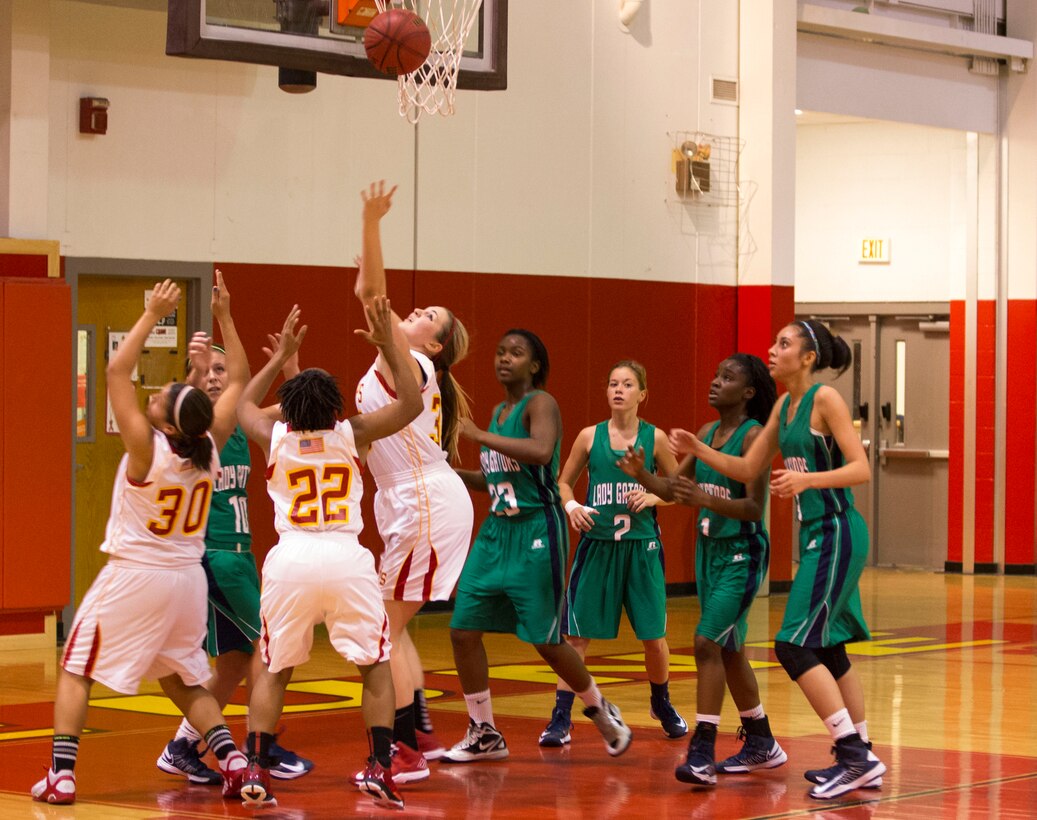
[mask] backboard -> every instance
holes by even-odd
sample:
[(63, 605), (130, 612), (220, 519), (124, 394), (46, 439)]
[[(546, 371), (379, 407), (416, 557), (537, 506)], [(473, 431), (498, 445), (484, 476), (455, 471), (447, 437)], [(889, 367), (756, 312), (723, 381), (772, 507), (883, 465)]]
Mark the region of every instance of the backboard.
[[(363, 44), (364, 30), (376, 11), (373, 0), (169, 0), (166, 54), (264, 64), (303, 71), (395, 80), (376, 71), (366, 58)], [(466, 44), (456, 87), (463, 89), (498, 90), (507, 88), (507, 22), (508, 0), (484, 0)], [(415, 11), (423, 16), (424, 0), (414, 0)]]

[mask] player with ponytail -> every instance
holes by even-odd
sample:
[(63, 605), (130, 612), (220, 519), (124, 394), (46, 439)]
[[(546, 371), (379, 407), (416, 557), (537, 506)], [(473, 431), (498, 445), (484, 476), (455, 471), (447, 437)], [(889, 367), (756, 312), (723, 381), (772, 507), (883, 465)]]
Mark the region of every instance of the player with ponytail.
[[(449, 462), (456, 461), (460, 423), (471, 416), (467, 397), (450, 370), (468, 354), (469, 340), (466, 328), (450, 310), (440, 305), (415, 309), (402, 320), (394, 313), (394, 342), (405, 355), (409, 373), (420, 388), (424, 408), (418, 418), (401, 431), (381, 441), (373, 448), (367, 464), (376, 484), (375, 517), (385, 547), (379, 566), (382, 591), (390, 624), (393, 647), (391, 665), (396, 694), (394, 737), (398, 750), (393, 759), (393, 775), (399, 783), (422, 780), (430, 775), (425, 759), (436, 759), (446, 752), (434, 735), (424, 696), (424, 674), (420, 657), (406, 627), (426, 600), (449, 600), (467, 555), (474, 518), (471, 499)], [(354, 294), (366, 305), (387, 291), (380, 236), (380, 220), (390, 210), (395, 186), (387, 191), (384, 182), (377, 182), (363, 192), (362, 249)], [(365, 414), (394, 403), (398, 390), (381, 352), (356, 388), (356, 408)]]
[(670, 441), (674, 451), (687, 452), (717, 471), (745, 484), (762, 474), (780, 450), (785, 466), (772, 474), (770, 490), (781, 497), (794, 497), (800, 525), (800, 563), (790, 593), (783, 621), (775, 640), (775, 654), (833, 736), (836, 765), (806, 772), (804, 777), (815, 784), (809, 795), (816, 799), (831, 799), (859, 788), (879, 787), (887, 767), (872, 753), (865, 720), (863, 687), (848, 658), (845, 644), (871, 638), (861, 610), (858, 582), (866, 562), (869, 539), (865, 522), (854, 507), (851, 486), (871, 481), (871, 469), (845, 402), (833, 387), (814, 382), (813, 373), (826, 368), (842, 374), (853, 360), (848, 345), (817, 320), (802, 320), (782, 328), (769, 352), (771, 374), (789, 390), (783, 400), (776, 403), (763, 429), (743, 455), (723, 453), (684, 429), (671, 431)]
[[(145, 412), (141, 411), (132, 374), (153, 326), (177, 307), (181, 289), (167, 279), (152, 290), (145, 311), (114, 353), (107, 369), (108, 398), (126, 450), (116, 475), (105, 541), (100, 547), (110, 557), (80, 604), (65, 647), (55, 700), (52, 757), (48, 774), (30, 790), (35, 801), (68, 805), (76, 800), (75, 764), (94, 680), (118, 692), (134, 696), (143, 678), (158, 678), (163, 691), (199, 731), (218, 759), (224, 795), (237, 798), (248, 762), (236, 748), (215, 698), (202, 686), (211, 675), (203, 644), (206, 628), (206, 578), (201, 562), (211, 496), (221, 467), (215, 451), (225, 443), (235, 424), (235, 403), (248, 377), (247, 364), (231, 370), (229, 386), (215, 407), (201, 390), (171, 382), (149, 398)], [(229, 298), (218, 275), (212, 299), (214, 316), (228, 310)], [(230, 342), (240, 345), (230, 324)]]

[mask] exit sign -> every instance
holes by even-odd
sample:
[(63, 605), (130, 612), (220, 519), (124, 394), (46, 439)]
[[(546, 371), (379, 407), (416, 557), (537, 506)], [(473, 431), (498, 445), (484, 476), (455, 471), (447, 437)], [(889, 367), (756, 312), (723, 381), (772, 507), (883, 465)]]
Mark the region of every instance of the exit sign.
[(865, 237), (859, 241), (859, 263), (869, 263), (888, 264), (890, 261), (890, 248), (891, 240), (888, 238), (879, 238)]

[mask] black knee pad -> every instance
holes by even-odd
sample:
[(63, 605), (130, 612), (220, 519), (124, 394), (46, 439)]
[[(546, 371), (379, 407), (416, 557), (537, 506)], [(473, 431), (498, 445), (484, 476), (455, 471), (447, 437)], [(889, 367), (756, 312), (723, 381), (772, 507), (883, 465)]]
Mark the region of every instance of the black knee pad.
[(845, 648), (845, 644), (837, 644), (839, 645), (814, 650), (819, 660), (830, 672), (835, 680), (839, 679), (848, 672), (851, 666)]
[(791, 680), (795, 681), (803, 674), (821, 663), (815, 650), (798, 646), (787, 642), (777, 641), (774, 647), (777, 658), (789, 676)]

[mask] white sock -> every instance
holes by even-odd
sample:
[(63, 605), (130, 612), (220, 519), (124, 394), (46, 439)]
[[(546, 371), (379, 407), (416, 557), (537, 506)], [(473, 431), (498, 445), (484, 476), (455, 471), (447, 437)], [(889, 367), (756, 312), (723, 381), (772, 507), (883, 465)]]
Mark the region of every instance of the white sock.
[(745, 711), (739, 711), (739, 717), (747, 719), (759, 719), (765, 717), (765, 711), (761, 704), (759, 704), (752, 709)]
[(589, 688), (583, 692), (576, 693), (578, 696), (588, 708), (600, 707), (603, 699), (599, 689), (591, 677), (591, 683)]
[(847, 709), (843, 708), (824, 719), (824, 723), (828, 729), (833, 739), (838, 740), (842, 738), (847, 737), (855, 733), (856, 729), (850, 717)]
[(488, 689), (481, 692), (464, 695), (469, 715), (476, 724), (488, 724), (494, 727), (494, 722), (490, 690)]
[(191, 725), (186, 718), (183, 718), (173, 740), (188, 739), (193, 743), (201, 740), (201, 736)]
[(709, 715), (696, 713), (696, 724), (701, 723), (708, 723), (718, 727), (720, 722), (720, 715)]
[(239, 751), (235, 750), (229, 754), (224, 760), (218, 760), (218, 764), (221, 771), (226, 772), (235, 772), (248, 766), (248, 759)]
[(866, 743), (870, 742), (867, 729), (867, 722), (868, 721), (864, 720), (855, 724), (855, 728), (857, 732), (860, 736), (862, 740)]

